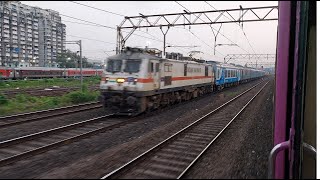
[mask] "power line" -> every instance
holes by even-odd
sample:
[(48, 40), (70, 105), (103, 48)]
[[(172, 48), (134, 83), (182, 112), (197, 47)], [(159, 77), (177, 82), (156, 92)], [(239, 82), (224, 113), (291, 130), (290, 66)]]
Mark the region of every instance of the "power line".
[(120, 14), (116, 13), (101, 9), (87, 5), (72, 1), (68, 1), (79, 5), (80, 5), (92, 8), (97, 10), (106, 12), (112, 14), (125, 17), (125, 15)]
[(116, 28), (104, 25), (96, 23), (81, 19), (66, 15), (62, 14), (59, 15), (74, 19), (85, 22), (93, 24), (100, 26), (104, 26), (103, 27), (111, 29), (116, 30)]
[[(231, 42), (231, 43), (236, 44), (236, 43), (231, 40), (223, 34), (221, 33), (220, 32), (221, 35)], [(185, 7), (176, 1), (175, 0), (176, 3), (188, 11), (191, 12), (190, 10), (189, 10)], [(249, 52), (242, 48), (243, 47), (238, 46), (239, 48), (248, 53), (249, 53)], [(204, 22), (206, 21), (202, 20), (199, 16), (199, 19), (203, 21)], [(213, 29), (217, 31), (219, 30), (214, 29), (212, 26), (212, 30)]]
[[(195, 36), (197, 38), (204, 43), (209, 47), (212, 49), (214, 49), (212, 47), (202, 40), (191, 31), (189, 29), (189, 32)], [(224, 55), (218, 51), (217, 52), (222, 55)], [(214, 56), (212, 55), (208, 53), (209, 55)]]
[(98, 27), (104, 27), (100, 25), (89, 24), (77, 22), (65, 20), (63, 20), (61, 21), (72, 23), (83, 25), (93, 26)]
[[(70, 17), (72, 16), (62, 15), (64, 16), (75, 19), (86, 22), (91, 23), (93, 24), (92, 25), (92, 26), (105, 27), (116, 30), (116, 28), (114, 28), (107, 26), (96, 23), (90, 22), (91, 21), (82, 20), (78, 18)], [(124, 15), (119, 14), (108, 11), (90, 6), (79, 3), (73, 2), (75, 1), (69, 1), (80, 5), (81, 5), (91, 8), (101, 11), (102, 11), (113, 14), (125, 17)], [(157, 41), (163, 42), (164, 41), (157, 39), (159, 38), (150, 38), (145, 36), (134, 34), (132, 35), (134, 35), (145, 38)], [(138, 31), (145, 33), (153, 37), (156, 37), (148, 33), (143, 31), (137, 30)], [(78, 24), (91, 25), (91, 24), (77, 23)], [(73, 22), (71, 23), (75, 23), (77, 22)], [(169, 45), (171, 44), (165, 43)], [(179, 48), (176, 48), (177, 49), (179, 49), (182, 50)], [(184, 51), (185, 52), (187, 51), (181, 50)], [(126, 32), (128, 31), (123, 31)]]
[(83, 37), (71, 35), (65, 35), (67, 36), (80, 38), (94, 41), (101, 42), (109, 44), (117, 44), (115, 43), (104, 41), (99, 40), (95, 39), (92, 39)]
[[(251, 44), (246, 35), (243, 29), (243, 28), (240, 27), (240, 24), (238, 24), (235, 22), (239, 27), (242, 31), (244, 35), (246, 38), (246, 39), (254, 53), (256, 54), (256, 53), (251, 45)], [(218, 10), (211, 5), (211, 4), (206, 1), (203, 1), (206, 3), (210, 6), (215, 10)], [(230, 18), (223, 14), (223, 17), (224, 15), (227, 19), (232, 20)], [(230, 13), (229, 15), (231, 16)]]

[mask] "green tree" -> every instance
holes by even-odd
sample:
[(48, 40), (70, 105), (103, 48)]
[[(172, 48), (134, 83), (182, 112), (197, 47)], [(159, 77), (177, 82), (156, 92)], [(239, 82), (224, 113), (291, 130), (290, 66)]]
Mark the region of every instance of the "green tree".
[[(60, 67), (67, 68), (76, 68), (76, 67), (80, 68), (80, 55), (76, 52), (72, 52), (71, 50), (67, 49), (65, 52), (57, 55), (57, 60), (56, 60)], [(87, 59), (84, 55), (82, 58), (83, 69), (84, 68), (92, 68), (93, 66), (93, 64), (89, 62), (88, 61), (88, 57)]]

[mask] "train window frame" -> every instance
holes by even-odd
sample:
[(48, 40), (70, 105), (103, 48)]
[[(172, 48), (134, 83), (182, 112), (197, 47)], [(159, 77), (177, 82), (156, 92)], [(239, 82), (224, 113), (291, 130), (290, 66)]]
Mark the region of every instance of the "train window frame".
[(187, 76), (187, 64), (184, 64), (184, 76)]
[[(115, 73), (116, 72), (120, 72), (122, 69), (123, 64), (123, 60), (117, 59), (109, 59), (107, 63), (106, 71), (109, 72)], [(119, 69), (115, 70), (114, 71), (114, 67), (115, 65), (113, 64), (116, 60), (119, 64), (117, 64), (121, 67)], [(112, 70), (110, 68), (112, 62)]]
[(158, 63), (156, 63), (156, 72), (159, 72), (160, 70), (160, 64)]
[(164, 72), (172, 72), (172, 64), (166, 63), (164, 65)]
[[(138, 73), (140, 71), (141, 67), (142, 60), (140, 59), (126, 59), (125, 66), (123, 70), (123, 72), (127, 72), (131, 74), (132, 73)], [(135, 71), (128, 71), (128, 64), (130, 63), (138, 63), (138, 67), (139, 66), (137, 70)], [(121, 70), (120, 71), (121, 73)]]
[(150, 62), (150, 72), (154, 72), (154, 63), (152, 62)]

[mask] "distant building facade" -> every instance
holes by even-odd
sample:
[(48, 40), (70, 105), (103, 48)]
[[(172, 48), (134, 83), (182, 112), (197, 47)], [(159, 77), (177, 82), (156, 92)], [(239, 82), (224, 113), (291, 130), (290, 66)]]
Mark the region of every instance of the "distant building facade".
[(15, 67), (27, 67), (31, 66), (50, 67), (57, 67), (56, 59), (58, 54), (64, 52), (65, 48), (66, 32), (66, 25), (62, 23), (58, 12), (47, 9), (25, 5), (18, 1), (0, 1), (0, 10), (1, 14), (0, 21), (0, 50), (1, 54), (0, 59), (0, 66)]

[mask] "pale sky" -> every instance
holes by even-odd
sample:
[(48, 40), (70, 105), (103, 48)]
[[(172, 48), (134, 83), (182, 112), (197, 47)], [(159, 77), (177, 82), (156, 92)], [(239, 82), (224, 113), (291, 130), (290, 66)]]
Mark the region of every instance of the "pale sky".
[[(242, 31), (239, 26), (234, 23), (223, 24), (220, 31), (225, 36), (217, 35), (217, 44), (228, 44), (232, 43), (228, 39), (239, 45), (241, 48), (234, 46), (217, 46), (216, 50), (220, 52), (213, 56), (214, 36), (209, 25), (200, 25), (192, 26), (189, 33), (189, 26), (176, 28), (170, 28), (166, 38), (168, 43), (178, 46), (200, 46), (191, 48), (167, 48), (166, 52), (179, 52), (185, 55), (192, 50), (202, 51), (201, 58), (219, 61), (223, 61), (224, 56), (228, 54), (245, 54), (249, 53), (272, 54), (276, 54), (277, 21), (263, 21), (259, 22), (250, 22), (244, 23), (244, 31), (253, 48), (251, 48)], [(61, 16), (63, 21), (66, 25), (66, 30), (67, 40), (77, 40), (81, 39), (83, 42), (83, 55), (89, 58), (101, 60), (107, 58), (106, 50), (109, 55), (114, 55), (116, 52), (109, 52), (116, 49), (116, 30), (105, 28), (73, 23), (67, 21), (85, 23), (65, 16)], [(183, 12), (184, 8), (174, 1), (78, 1), (80, 3), (95, 7), (119, 14), (129, 16), (135, 16), (141, 13), (145, 15), (169, 13), (178, 13)], [(100, 11), (76, 4), (69, 1), (21, 1), (21, 3), (46, 9), (50, 9), (58, 11), (62, 15), (66, 15), (115, 28), (123, 21), (124, 17)], [(207, 1), (217, 9), (238, 9), (240, 4), (243, 8), (250, 7), (278, 6), (278, 1)], [(132, 35), (125, 45), (145, 47), (146, 45), (163, 50), (163, 42), (156, 41)], [(214, 10), (208, 4), (203, 1), (177, 1), (182, 5), (192, 11)], [(163, 36), (159, 28), (149, 28), (148, 33), (163, 40)], [(78, 45), (67, 45), (67, 49), (78, 50)], [(155, 38), (143, 32), (137, 31), (134, 33), (152, 38)], [(270, 17), (277, 18), (278, 10), (271, 12)], [(258, 15), (263, 16), (267, 12), (260, 10)], [(214, 24), (213, 27), (218, 30), (221, 24)], [(233, 14), (236, 19), (240, 16), (237, 14)], [(147, 29), (143, 28), (140, 31), (147, 31)], [(88, 40), (86, 39), (93, 39), (99, 41)], [(244, 64), (241, 62), (234, 62), (240, 64)], [(193, 32), (197, 37), (192, 34)]]

